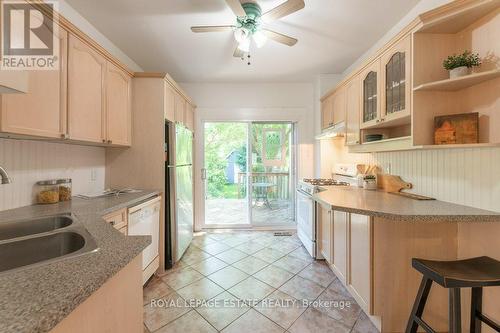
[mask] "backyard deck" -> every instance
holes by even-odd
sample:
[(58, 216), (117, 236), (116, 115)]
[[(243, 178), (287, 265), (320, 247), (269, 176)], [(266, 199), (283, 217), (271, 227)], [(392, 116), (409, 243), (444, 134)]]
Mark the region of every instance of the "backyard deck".
[[(212, 224), (227, 225), (243, 224), (247, 223), (247, 199), (208, 199), (206, 202), (206, 225)], [(264, 225), (278, 225), (291, 224), (295, 223), (293, 216), (293, 206), (289, 200), (270, 200), (271, 209), (262, 202), (253, 205), (252, 210), (253, 220), (253, 224)]]

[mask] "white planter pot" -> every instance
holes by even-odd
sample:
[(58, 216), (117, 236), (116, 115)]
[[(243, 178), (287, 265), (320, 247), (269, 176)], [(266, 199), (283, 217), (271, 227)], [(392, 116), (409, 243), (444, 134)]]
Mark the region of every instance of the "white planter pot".
[(449, 71), (450, 77), (450, 79), (461, 77), (470, 74), (470, 68), (469, 68), (465, 66), (461, 66), (453, 69)]

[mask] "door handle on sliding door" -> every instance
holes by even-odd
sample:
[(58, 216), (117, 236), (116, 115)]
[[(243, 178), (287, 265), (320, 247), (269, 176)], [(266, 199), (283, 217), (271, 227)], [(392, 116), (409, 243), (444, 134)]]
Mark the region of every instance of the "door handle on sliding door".
[(202, 180), (206, 180), (207, 178), (207, 172), (206, 168), (202, 168), (201, 171), (201, 178)]

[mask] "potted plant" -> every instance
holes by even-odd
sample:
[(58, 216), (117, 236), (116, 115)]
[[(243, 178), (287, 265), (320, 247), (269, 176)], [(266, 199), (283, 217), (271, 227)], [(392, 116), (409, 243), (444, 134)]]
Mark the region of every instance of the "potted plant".
[(481, 61), (478, 54), (474, 54), (467, 50), (462, 53), (462, 54), (458, 55), (454, 54), (454, 55), (448, 57), (443, 63), (443, 67), (448, 70), (451, 78), (455, 78), (467, 75), (470, 73), (470, 69), (477, 66), (481, 65)]

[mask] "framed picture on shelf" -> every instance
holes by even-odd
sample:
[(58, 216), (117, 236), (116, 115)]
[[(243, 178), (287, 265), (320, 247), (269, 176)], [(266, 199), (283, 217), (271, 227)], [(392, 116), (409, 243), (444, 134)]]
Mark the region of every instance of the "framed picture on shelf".
[(453, 115), (438, 116), (434, 118), (435, 137), (434, 142), (436, 145), (453, 144), (471, 144), (479, 142), (479, 113), (469, 113)]

